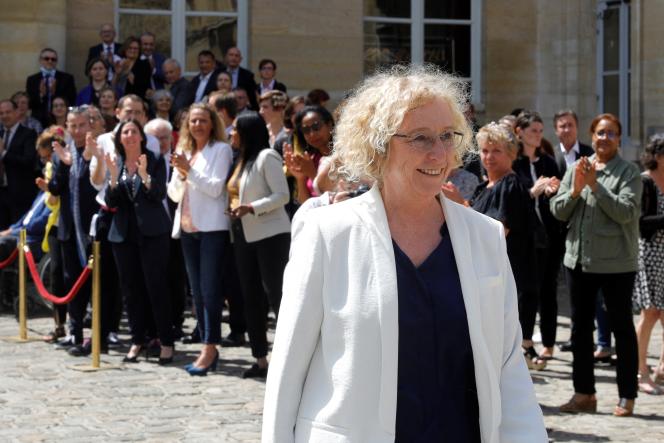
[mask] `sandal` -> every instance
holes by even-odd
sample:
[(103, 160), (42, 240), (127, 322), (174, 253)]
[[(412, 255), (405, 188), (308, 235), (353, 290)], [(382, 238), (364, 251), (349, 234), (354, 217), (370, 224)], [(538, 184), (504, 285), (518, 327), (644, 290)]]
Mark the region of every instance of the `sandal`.
[(60, 338), (65, 337), (65, 330), (63, 326), (58, 326), (60, 327), (57, 327), (46, 335), (42, 337), (43, 341), (47, 343), (54, 343)]
[(655, 369), (652, 374), (653, 374), (653, 382), (656, 384), (664, 384), (664, 370), (659, 369)]
[(524, 356), (526, 360), (527, 365), (529, 370), (535, 370), (539, 371), (544, 369), (546, 366), (546, 361), (539, 357), (533, 346), (528, 347), (524, 348)]
[(651, 380), (648, 374), (638, 373), (638, 387), (639, 391), (649, 395), (660, 395), (664, 394), (664, 391), (656, 384)]
[(571, 399), (566, 403), (559, 407), (560, 412), (576, 414), (577, 413), (596, 413), (597, 409), (597, 401), (595, 395), (581, 394), (575, 393)]
[(632, 416), (634, 408), (635, 401), (634, 399), (620, 398), (619, 403), (615, 406), (614, 410), (613, 415), (617, 417), (625, 417)]
[(542, 360), (546, 361), (551, 360), (555, 357), (553, 356), (554, 352), (554, 348), (552, 347), (544, 347), (544, 348), (540, 354), (539, 353), (539, 358)]

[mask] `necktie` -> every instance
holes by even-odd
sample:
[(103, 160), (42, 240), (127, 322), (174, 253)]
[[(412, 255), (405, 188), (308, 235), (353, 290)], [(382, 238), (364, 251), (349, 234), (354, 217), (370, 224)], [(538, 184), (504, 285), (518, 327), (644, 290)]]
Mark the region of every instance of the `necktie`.
[(9, 148), (9, 143), (10, 129), (5, 128), (4, 131), (3, 138), (4, 154), (0, 158), (0, 187), (6, 187), (7, 183), (5, 172), (4, 160), (4, 156), (7, 152)]
[(50, 73), (46, 73), (45, 76), (44, 80), (46, 88), (47, 108), (50, 114), (51, 108), (51, 99), (52, 101), (51, 92), (51, 87), (50, 89), (51, 81), (51, 77)]

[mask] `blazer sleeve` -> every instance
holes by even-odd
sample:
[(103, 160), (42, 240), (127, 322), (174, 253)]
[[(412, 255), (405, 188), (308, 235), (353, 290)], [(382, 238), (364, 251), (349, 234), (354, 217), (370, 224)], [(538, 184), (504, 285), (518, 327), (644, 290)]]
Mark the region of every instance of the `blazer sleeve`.
[(303, 389), (308, 369), (319, 339), (323, 316), (323, 287), (325, 276), (324, 258), (326, 253), (323, 239), (318, 225), (310, 216), (298, 236), (293, 238), (290, 259), (285, 269), (282, 304), (281, 305), (270, 366), (267, 379), (263, 414), (262, 443), (292, 443), (294, 439), (294, 430)]
[(504, 305), (504, 320), (505, 330), (503, 348), (503, 359), (500, 380), (501, 414), (501, 422), (499, 428), (499, 441), (512, 443), (549, 442), (541, 410), (536, 399), (531, 379), (521, 351), (522, 335), (518, 314), (517, 292), (505, 244), (504, 230), (499, 228), (501, 245), (501, 251), (503, 267), (505, 300)]
[(10, 167), (14, 166), (23, 167), (34, 167), (36, 160), (36, 152), (35, 147), (37, 135), (36, 132), (31, 129), (19, 126), (19, 128), (14, 136), (16, 143), (13, 139), (12, 142), (7, 149), (3, 160), (6, 166)]
[(639, 171), (637, 165), (631, 165), (625, 171), (623, 176), (619, 180), (620, 184), (616, 194), (605, 187), (598, 180), (597, 189), (594, 193), (599, 208), (610, 218), (618, 224), (626, 224), (640, 216), (640, 205), (642, 190), (642, 184)]
[(208, 169), (212, 174), (207, 174), (192, 167), (189, 171), (187, 177), (187, 181), (195, 185), (197, 189), (213, 198), (219, 197), (224, 191), (226, 184), (225, 182), (229, 172), (232, 162), (232, 154), (230, 148), (225, 144), (214, 145), (211, 149), (220, 149), (214, 160), (214, 164)]
[(269, 149), (265, 155), (259, 172), (263, 175), (265, 181), (270, 191), (270, 194), (254, 201), (250, 202), (254, 210), (254, 216), (258, 217), (284, 206), (289, 201), (289, 194), (288, 185), (284, 174), (281, 160), (276, 152)]

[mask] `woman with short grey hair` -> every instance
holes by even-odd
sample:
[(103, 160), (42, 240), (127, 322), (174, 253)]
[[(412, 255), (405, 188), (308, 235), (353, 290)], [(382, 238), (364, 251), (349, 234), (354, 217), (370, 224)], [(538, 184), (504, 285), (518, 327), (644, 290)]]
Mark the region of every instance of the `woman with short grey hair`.
[(547, 442), (543, 420), (520, 348), (521, 344), (515, 285), (506, 252), (503, 225), (445, 197), (440, 190), (450, 171), (459, 165), (462, 155), (472, 147), (472, 133), (463, 115), (467, 97), (464, 82), (433, 67), (398, 66), (365, 79), (342, 105), (334, 140), (333, 162), (337, 173), (350, 180), (371, 176), (377, 183), (369, 192), (347, 201), (310, 210), (292, 240), (291, 255), (284, 276), (283, 296), (267, 382), (263, 418), (263, 442), (392, 442), (396, 441), (515, 442)]
[(173, 100), (172, 94), (166, 89), (161, 89), (156, 91), (155, 91), (151, 99), (152, 109), (155, 115), (155, 117), (163, 119), (171, 122), (172, 117), (171, 115)]

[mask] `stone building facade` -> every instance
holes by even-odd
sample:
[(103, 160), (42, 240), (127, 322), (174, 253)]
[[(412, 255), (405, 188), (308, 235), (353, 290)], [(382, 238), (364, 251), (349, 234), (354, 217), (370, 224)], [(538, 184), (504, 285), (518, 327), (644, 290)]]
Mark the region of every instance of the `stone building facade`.
[(546, 136), (554, 140), (551, 116), (560, 108), (574, 108), (580, 116), (580, 138), (587, 142), (589, 121), (599, 112), (610, 111), (618, 114), (628, 130), (623, 140), (625, 157), (634, 158), (651, 133), (664, 130), (664, 45), (659, 45), (658, 30), (664, 16), (664, 0), (306, 0), (33, 0), (0, 0), (0, 18), (2, 66), (0, 73), (0, 94), (5, 97), (24, 87), (25, 77), (38, 69), (37, 54), (42, 47), (51, 46), (60, 53), (59, 68), (75, 74), (79, 88), (87, 83), (83, 73), (88, 46), (98, 43), (98, 30), (103, 23), (114, 22), (119, 32), (119, 40), (144, 28), (157, 34), (158, 49), (179, 59), (191, 74), (195, 69), (195, 53), (210, 45), (219, 55), (231, 44), (239, 46), (244, 55), (243, 65), (257, 73), (257, 62), (266, 56), (278, 62), (278, 79), (288, 85), (291, 96), (315, 88), (325, 88), (336, 102), (366, 73), (380, 64), (402, 61), (434, 62), (469, 79), (473, 100), (480, 123), (494, 120), (518, 107), (538, 110), (545, 120)]

